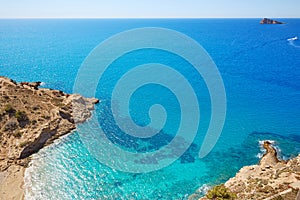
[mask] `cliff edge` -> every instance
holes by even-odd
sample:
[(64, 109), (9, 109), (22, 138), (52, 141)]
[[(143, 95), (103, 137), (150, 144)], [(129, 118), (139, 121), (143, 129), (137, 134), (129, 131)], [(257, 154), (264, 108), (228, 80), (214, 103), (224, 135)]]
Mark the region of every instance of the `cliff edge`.
[(63, 135), (69, 133), (76, 128), (76, 123), (81, 123), (88, 119), (91, 115), (91, 111), (99, 100), (94, 98), (85, 98), (77, 94), (67, 94), (61, 91), (41, 88), (39, 88), (41, 82), (33, 82), (35, 83), (24, 82), (18, 83), (6, 77), (0, 77), (0, 199), (23, 199), (24, 194), (23, 185), (23, 181), (24, 171), (30, 160), (30, 155), (34, 154), (44, 147), (50, 144), (56, 139)]
[(4, 77), (0, 77), (0, 164), (0, 172), (6, 169), (12, 164), (18, 164), (26, 167), (27, 162), (26, 158), (43, 147), (51, 143), (56, 139), (61, 136), (68, 133), (76, 128), (75, 123), (82, 123), (92, 115), (90, 111), (94, 109), (94, 104), (99, 102), (94, 98), (85, 98), (77, 94), (71, 95), (65, 93), (61, 91), (48, 89), (39, 89), (40, 82), (30, 83), (25, 82), (17, 83), (10, 79)]
[[(247, 166), (240, 169), (236, 176), (230, 179), (224, 184), (215, 187), (210, 190), (205, 197), (199, 199), (201, 200), (216, 199), (227, 199), (250, 200), (250, 199), (257, 200), (280, 200), (278, 199), (291, 200), (300, 199), (300, 154), (296, 157), (287, 161), (282, 161), (278, 159), (276, 150), (269, 141), (264, 141), (263, 147), (266, 149), (266, 152), (257, 165)], [(194, 193), (189, 199), (191, 200), (198, 199)]]

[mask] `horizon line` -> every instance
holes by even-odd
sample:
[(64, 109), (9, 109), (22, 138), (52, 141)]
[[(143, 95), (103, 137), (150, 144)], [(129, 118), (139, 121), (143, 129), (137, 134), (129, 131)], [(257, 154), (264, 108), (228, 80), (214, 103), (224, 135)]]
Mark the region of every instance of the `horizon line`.
[(3, 19), (261, 19), (265, 18), (274, 19), (300, 19), (300, 17), (0, 17), (1, 21)]

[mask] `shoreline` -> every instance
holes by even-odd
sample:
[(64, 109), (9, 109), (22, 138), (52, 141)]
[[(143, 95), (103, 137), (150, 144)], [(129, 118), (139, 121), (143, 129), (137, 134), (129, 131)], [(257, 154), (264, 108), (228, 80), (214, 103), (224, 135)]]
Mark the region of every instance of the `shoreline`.
[(72, 133), (76, 128), (76, 123), (82, 123), (91, 117), (94, 106), (100, 101), (95, 98), (85, 98), (77, 94), (67, 94), (61, 91), (43, 88), (39, 88), (41, 82), (32, 82), (34, 83), (24, 82), (18, 83), (8, 78), (0, 76), (0, 127), (0, 200), (23, 200), (25, 193), (24, 183), (25, 171), (31, 160), (31, 155), (35, 154), (41, 149), (46, 147), (62, 137)]
[[(29, 166), (24, 167), (16, 164), (11, 166), (7, 169), (7, 171), (0, 172), (0, 200), (5, 199), (5, 200), (9, 199), (18, 200), (24, 200), (26, 193), (26, 187), (25, 189), (26, 183), (26, 170), (30, 167), (30, 163), (33, 161), (31, 159), (28, 165)], [(44, 150), (53, 145), (59, 144), (63, 138), (70, 136), (76, 129), (75, 129), (66, 134), (61, 136), (55, 140), (49, 145), (43, 147), (42, 149)], [(12, 188), (14, 192), (9, 192), (7, 191), (12, 191)], [(37, 154), (33, 154), (32, 156), (33, 156)]]
[[(4, 77), (0, 77), (0, 100), (3, 106), (0, 110), (0, 125), (8, 129), (0, 128), (0, 169), (0, 199), (11, 200), (23, 200), (25, 196), (25, 172), (29, 164), (31, 156), (39, 151), (40, 149), (45, 148), (69, 134), (76, 129), (75, 123), (83, 123), (91, 117), (94, 105), (100, 101), (93, 98), (89, 99), (75, 94), (67, 94), (57, 90), (45, 89), (39, 89), (40, 82), (32, 83), (17, 83), (10, 79)], [(257, 196), (251, 196), (253, 191), (265, 198), (275, 197), (277, 195), (296, 195), (293, 193), (300, 191), (300, 154), (295, 158), (286, 161), (282, 161), (277, 158), (277, 152), (270, 141), (263, 141), (263, 147), (266, 151), (258, 164), (244, 167), (232, 178), (227, 181), (224, 186), (238, 196), (238, 199), (262, 199)], [(196, 193), (189, 197), (190, 200), (199, 199), (204, 200), (209, 198), (202, 198)], [(25, 112), (27, 117), (19, 120), (17, 113), (22, 113)], [(13, 127), (7, 126), (15, 122)], [(22, 142), (26, 142), (26, 145), (22, 146)], [(38, 118), (44, 118), (39, 122)], [(47, 114), (49, 117), (42, 117)], [(32, 123), (36, 120), (39, 123)], [(11, 107), (7, 109), (9, 103)], [(39, 109), (35, 109), (38, 105)], [(273, 180), (273, 176), (277, 178)], [(277, 194), (272, 193), (277, 192)]]
[(300, 198), (300, 155), (288, 160), (279, 160), (277, 154), (278, 153), (276, 149), (268, 139), (263, 142), (263, 147), (266, 152), (260, 160), (258, 164), (242, 167), (236, 174), (236, 175), (228, 180), (223, 184), (215, 186), (208, 190), (205, 196), (201, 197), (197, 192), (189, 196), (189, 200), (208, 200), (212, 199), (217, 196), (217, 192), (223, 190), (222, 194), (230, 196), (228, 199), (238, 199), (242, 200), (253, 199), (272, 200), (277, 198), (279, 199), (292, 200)]

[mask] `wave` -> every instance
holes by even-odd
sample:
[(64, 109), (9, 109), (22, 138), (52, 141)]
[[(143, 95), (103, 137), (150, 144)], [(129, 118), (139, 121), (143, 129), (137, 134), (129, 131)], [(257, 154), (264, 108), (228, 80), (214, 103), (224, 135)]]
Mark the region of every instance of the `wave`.
[(207, 194), (208, 190), (212, 189), (211, 188), (211, 187), (205, 184), (204, 184), (199, 188), (197, 189), (196, 193), (203, 196)]
[(47, 146), (42, 149), (36, 154), (33, 155), (28, 167), (25, 171), (24, 176), (24, 187), (25, 191), (24, 200), (34, 200), (45, 199), (44, 195), (44, 191), (43, 187), (44, 187), (43, 181), (46, 181), (40, 178), (38, 182), (37, 182), (36, 178), (39, 178), (39, 176), (35, 176), (35, 173), (36, 175), (38, 170), (40, 174), (42, 172), (38, 169), (44, 168), (44, 170), (46, 170), (44, 167), (45, 162), (45, 157), (49, 157), (49, 153), (51, 153), (51, 149), (57, 149), (57, 146), (62, 144), (62, 142), (68, 140), (68, 138), (71, 134), (75, 132), (76, 131), (73, 131), (68, 134), (62, 136), (58, 139), (48, 146)]
[(294, 46), (292, 47), (300, 48), (300, 45), (298, 41), (297, 40), (299, 39), (291, 38), (289, 40), (288, 38), (289, 45)]
[(45, 82), (41, 82), (40, 85), (41, 86), (45, 86), (47, 84)]
[[(32, 174), (34, 174), (37, 166), (38, 166), (38, 162), (36, 158), (34, 158), (30, 163), (28, 168), (25, 170), (24, 177), (24, 185), (25, 191), (24, 200), (31, 200), (36, 199), (36, 196), (33, 191), (34, 185), (33, 186)], [(34, 157), (36, 157), (35, 155)]]
[(298, 40), (298, 39), (297, 35), (296, 37), (287, 39), (289, 41), (293, 41)]

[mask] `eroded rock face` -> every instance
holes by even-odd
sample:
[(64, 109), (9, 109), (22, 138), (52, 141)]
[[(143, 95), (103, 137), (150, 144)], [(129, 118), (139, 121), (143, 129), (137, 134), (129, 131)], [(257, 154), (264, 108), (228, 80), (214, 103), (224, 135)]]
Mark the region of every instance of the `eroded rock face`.
[(285, 23), (281, 22), (274, 20), (266, 18), (263, 18), (260, 22), (260, 24), (283, 24)]
[[(225, 187), (237, 195), (237, 199), (241, 200), (256, 199), (254, 200), (263, 199), (267, 199), (269, 200), (278, 198), (279, 199), (292, 200), (296, 199), (297, 195), (300, 190), (300, 155), (288, 161), (281, 161), (277, 158), (277, 154), (276, 150), (269, 141), (264, 141), (263, 147), (266, 149), (266, 152), (260, 161), (258, 165), (246, 166), (240, 169), (236, 176), (230, 179), (225, 183)], [(204, 197), (200, 200), (205, 200), (209, 198)]]
[(94, 108), (94, 104), (99, 103), (99, 100), (95, 98), (85, 98), (79, 95), (75, 94), (71, 96), (73, 109), (73, 116), (75, 123), (80, 123), (84, 122), (87, 118), (91, 117), (91, 110), (95, 109)]
[(25, 166), (28, 162), (28, 156), (39, 151), (43, 147), (51, 143), (57, 138), (70, 132), (76, 128), (75, 123), (81, 123), (91, 116), (91, 112), (94, 108), (94, 105), (100, 101), (93, 98), (89, 99), (76, 94), (70, 95), (58, 90), (43, 89), (39, 89), (40, 82), (30, 83), (23, 82), (19, 84), (12, 80), (4, 77), (0, 77), (0, 163), (0, 172), (15, 164), (19, 164)]

